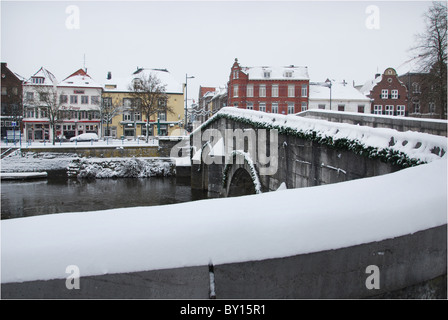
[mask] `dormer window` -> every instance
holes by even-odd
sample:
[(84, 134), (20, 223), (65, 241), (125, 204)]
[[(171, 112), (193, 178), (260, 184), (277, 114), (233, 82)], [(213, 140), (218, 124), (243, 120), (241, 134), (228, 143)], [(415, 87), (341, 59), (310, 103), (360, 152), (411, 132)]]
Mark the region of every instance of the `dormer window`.
[(293, 73), (291, 70), (287, 70), (287, 72), (286, 70), (284, 76), (287, 78), (291, 78)]
[(271, 74), (271, 72), (269, 71), (264, 71), (264, 78), (270, 78)]
[(44, 82), (44, 78), (42, 77), (32, 77), (32, 83), (35, 84), (43, 84)]
[(143, 84), (141, 79), (137, 78), (136, 77), (133, 81), (133, 85), (134, 89), (139, 89), (141, 88)]

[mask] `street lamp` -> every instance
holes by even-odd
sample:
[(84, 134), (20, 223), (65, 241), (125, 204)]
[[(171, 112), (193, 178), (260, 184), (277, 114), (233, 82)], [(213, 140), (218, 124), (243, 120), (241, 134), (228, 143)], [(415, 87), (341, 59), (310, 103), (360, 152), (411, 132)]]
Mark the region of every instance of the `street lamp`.
[(331, 79), (330, 81), (327, 77), (327, 80), (325, 82), (330, 89), (330, 111), (332, 108), (332, 84)]
[(186, 136), (187, 119), (187, 100), (188, 102), (187, 93), (187, 85), (188, 79), (196, 78), (193, 76), (188, 76), (186, 73), (185, 93), (185, 113), (184, 126), (185, 134)]

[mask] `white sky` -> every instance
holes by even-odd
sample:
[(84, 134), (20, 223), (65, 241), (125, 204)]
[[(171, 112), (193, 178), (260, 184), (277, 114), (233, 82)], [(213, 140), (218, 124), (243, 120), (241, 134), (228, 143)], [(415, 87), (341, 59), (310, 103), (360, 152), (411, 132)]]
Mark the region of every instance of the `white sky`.
[[(1, 61), (6, 62), (11, 70), (27, 78), (43, 66), (52, 72), (60, 81), (83, 66), (85, 53), (88, 72), (97, 82), (102, 83), (108, 71), (112, 71), (112, 76), (127, 76), (139, 67), (156, 68), (167, 68), (179, 82), (185, 82), (185, 74), (194, 75), (189, 81), (188, 97), (197, 99), (199, 86), (217, 86), (226, 84), (235, 58), (244, 66), (269, 66), (297, 65), (308, 66), (311, 81), (323, 81), (327, 78), (344, 79), (350, 83), (361, 84), (373, 77), (378, 70), (381, 74), (387, 67), (395, 67), (399, 73), (407, 71), (401, 65), (411, 57), (408, 50), (413, 44), (415, 34), (423, 31), (424, 24), (422, 15), (432, 3), (428, 1), (252, 1), (87, 1), (5, 1), (1, 0)], [(76, 5), (79, 9), (79, 29), (70, 29), (65, 25), (70, 16), (66, 11), (69, 5)], [(368, 29), (365, 22), (373, 15), (365, 12), (368, 5), (377, 5), (380, 29)]]

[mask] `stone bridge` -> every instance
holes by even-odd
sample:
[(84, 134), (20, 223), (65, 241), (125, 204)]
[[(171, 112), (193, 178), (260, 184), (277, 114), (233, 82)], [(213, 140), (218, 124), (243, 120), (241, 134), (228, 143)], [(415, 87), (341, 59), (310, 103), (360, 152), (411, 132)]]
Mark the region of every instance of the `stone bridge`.
[[(338, 113), (337, 123), (323, 120), (326, 114), (312, 115), (310, 119), (305, 115), (301, 116), (270, 114), (232, 108), (225, 108), (195, 131), (190, 138), (192, 148), (191, 185), (193, 189), (207, 190), (209, 197), (220, 197), (235, 196), (274, 191), (281, 187), (289, 189), (322, 185), (381, 175), (394, 172), (404, 168), (428, 162), (443, 156), (446, 152), (446, 121), (433, 121), (401, 119), (397, 118), (393, 122), (381, 121), (376, 118), (370, 121), (364, 115), (356, 120), (356, 115), (350, 114), (344, 122), (344, 114)], [(394, 128), (417, 128), (420, 121), (425, 123), (421, 126), (428, 132), (436, 132), (438, 135), (412, 131), (399, 131)], [(385, 128), (390, 123), (391, 128)]]

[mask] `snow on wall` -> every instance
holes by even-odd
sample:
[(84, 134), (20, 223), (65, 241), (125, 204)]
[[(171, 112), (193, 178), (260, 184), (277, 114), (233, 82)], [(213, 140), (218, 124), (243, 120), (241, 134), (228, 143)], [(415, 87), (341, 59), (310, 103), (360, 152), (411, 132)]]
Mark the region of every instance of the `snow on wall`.
[(312, 139), (320, 143), (342, 148), (347, 148), (357, 153), (371, 157), (378, 157), (387, 162), (394, 162), (405, 167), (437, 160), (447, 152), (447, 138), (429, 134), (411, 131), (401, 132), (393, 129), (368, 127), (342, 123), (331, 122), (324, 120), (304, 118), (293, 115), (285, 115), (268, 113), (231, 107), (227, 107), (222, 109), (192, 133), (196, 134), (213, 122), (221, 118), (229, 119), (249, 124), (258, 128), (275, 129), (279, 130), (279, 134), (288, 134), (297, 135), (307, 139)]
[(173, 174), (175, 169), (175, 162), (169, 159), (157, 158), (134, 158), (86, 158), (74, 160), (69, 167), (72, 169), (77, 168), (77, 178), (84, 178), (144, 178), (156, 176), (169, 176)]
[(81, 283), (83, 276), (151, 270), (213, 264), (218, 264), (276, 258), (340, 248), (392, 238), (447, 224), (447, 156), (440, 160), (385, 175), (324, 186), (284, 190), (242, 197), (214, 199), (162, 206), (128, 208), (91, 212), (68, 213), (21, 218), (1, 221), (1, 239), (2, 283), (30, 281), (40, 279), (66, 279), (66, 266), (75, 265), (80, 269)]

